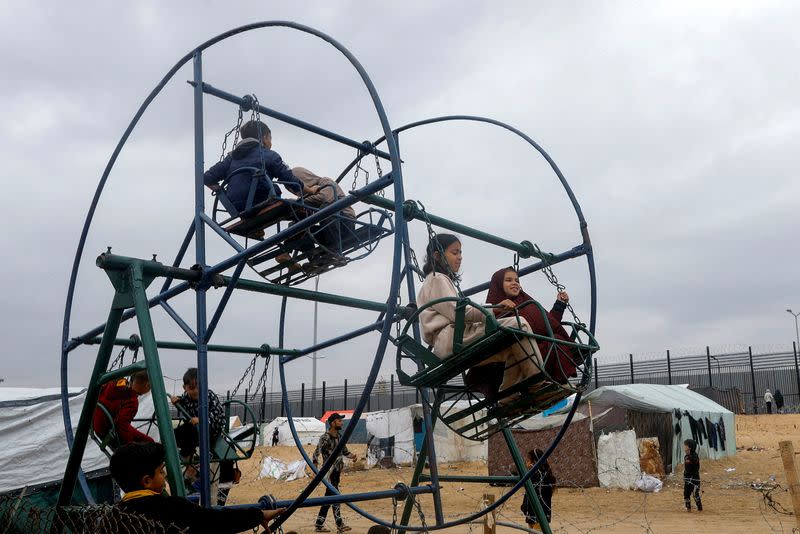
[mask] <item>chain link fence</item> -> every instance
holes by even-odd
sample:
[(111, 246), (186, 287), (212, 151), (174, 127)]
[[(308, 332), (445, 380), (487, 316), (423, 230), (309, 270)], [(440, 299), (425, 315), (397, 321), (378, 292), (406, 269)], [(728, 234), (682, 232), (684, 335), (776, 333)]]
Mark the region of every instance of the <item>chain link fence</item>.
[(146, 518), (138, 514), (126, 513), (115, 507), (108, 505), (55, 507), (51, 506), (39, 506), (24, 498), (24, 492), (16, 495), (8, 494), (0, 495), (0, 532), (11, 534), (55, 533), (60, 534), (179, 534), (187, 532), (187, 529), (179, 528), (172, 524), (166, 525)]

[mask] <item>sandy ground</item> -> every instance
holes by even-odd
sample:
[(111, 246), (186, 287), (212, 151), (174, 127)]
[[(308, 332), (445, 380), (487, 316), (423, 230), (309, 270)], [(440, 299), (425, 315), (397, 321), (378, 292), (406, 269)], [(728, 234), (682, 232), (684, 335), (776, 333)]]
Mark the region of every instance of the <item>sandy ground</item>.
[[(559, 488), (553, 498), (553, 532), (568, 533), (610, 532), (617, 533), (746, 533), (791, 532), (796, 518), (778, 512), (769, 505), (763, 491), (752, 488), (774, 476), (779, 487), (770, 494), (776, 508), (792, 510), (778, 447), (779, 440), (792, 440), (796, 451), (800, 452), (800, 415), (737, 416), (737, 456), (717, 461), (703, 461), (701, 467), (704, 511), (688, 513), (683, 509), (681, 476), (667, 477), (664, 489), (656, 494), (620, 490)], [(310, 479), (288, 482), (257, 478), (260, 462), (265, 455), (289, 461), (299, 459), (301, 455), (292, 447), (259, 448), (253, 458), (242, 466), (244, 480), (232, 490), (229, 503), (255, 502), (262, 494), (271, 494), (280, 499), (289, 499), (297, 495)], [(441, 492), (446, 519), (455, 519), (480, 509), (482, 496), (488, 493), (499, 497), (505, 489), (486, 485), (445, 483)], [(402, 468), (344, 472), (341, 485), (343, 492), (359, 492), (388, 489), (400, 481), (409, 482), (412, 472), (411, 466)], [(301, 509), (287, 521), (286, 528), (301, 533), (312, 532), (317, 509)], [(518, 493), (501, 510), (497, 520), (523, 524), (519, 508), (522, 497)], [(484, 462), (454, 465), (440, 465), (440, 472), (454, 474), (487, 474)], [(343, 507), (343, 516), (356, 533), (366, 532), (371, 523), (349, 508)], [(363, 503), (366, 510), (391, 521), (392, 507), (390, 500)], [(428, 522), (433, 524), (433, 511), (430, 496), (420, 500)], [(483, 532), (482, 525), (464, 526), (446, 530), (448, 532)], [(497, 527), (499, 533), (520, 532), (511, 528)], [(363, 457), (363, 446), (354, 446), (350, 449)], [(414, 513), (411, 521), (419, 525), (419, 517)], [(328, 526), (334, 526), (331, 517)]]

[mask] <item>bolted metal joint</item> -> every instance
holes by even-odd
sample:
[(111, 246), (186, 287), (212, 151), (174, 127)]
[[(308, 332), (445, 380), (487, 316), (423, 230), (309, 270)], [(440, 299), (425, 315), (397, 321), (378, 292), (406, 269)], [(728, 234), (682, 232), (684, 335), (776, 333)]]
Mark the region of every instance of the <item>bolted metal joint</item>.
[(256, 99), (251, 94), (247, 94), (242, 97), (242, 101), (240, 105), (241, 110), (245, 112), (253, 110), (256, 103)]
[(136, 350), (142, 346), (142, 342), (140, 337), (136, 334), (132, 334), (129, 339), (129, 343), (128, 343), (127, 347), (132, 350)]
[(520, 243), (526, 250), (519, 252), (519, 256), (523, 258), (529, 258), (534, 255), (535, 247), (532, 242), (528, 241), (529, 240), (525, 240)]
[(221, 276), (214, 274), (210, 276), (207, 272), (207, 268), (195, 263), (189, 270), (201, 273), (200, 280), (193, 282), (190, 281), (190, 287), (198, 291), (204, 291), (212, 287), (217, 288), (221, 285), (225, 285), (224, 280), (220, 280)]
[(266, 358), (270, 357), (271, 353), (271, 346), (265, 343), (261, 345), (259, 355)]
[(403, 202), (403, 217), (408, 221), (418, 219), (422, 211), (420, 207), (416, 201), (410, 199)]
[(277, 499), (272, 495), (263, 495), (258, 499), (258, 504), (260, 508), (268, 510), (272, 510), (276, 509)]

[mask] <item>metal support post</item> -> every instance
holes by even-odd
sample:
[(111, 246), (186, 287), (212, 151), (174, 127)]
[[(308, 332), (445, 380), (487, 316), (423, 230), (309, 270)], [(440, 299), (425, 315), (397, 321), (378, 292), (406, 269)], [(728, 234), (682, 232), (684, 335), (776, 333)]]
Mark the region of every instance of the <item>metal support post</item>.
[(795, 368), (797, 385), (798, 389), (797, 388), (798, 396), (798, 405), (800, 405), (800, 367), (798, 364), (798, 348), (796, 342), (793, 342), (793, 351)]
[(711, 361), (710, 348), (708, 345), (706, 348), (707, 361), (708, 377), (708, 381), (709, 387), (713, 387), (712, 378)]
[(326, 409), (326, 381), (322, 381), (322, 390), (321, 401), (322, 403), (320, 416), (321, 416), (325, 413)]
[(633, 355), (631, 354), (633, 353), (629, 354), (630, 375), (630, 382), (631, 384), (635, 383), (634, 370)]
[(149, 308), (145, 291), (146, 283), (142, 278), (142, 272), (134, 264), (131, 285), (139, 330), (143, 351), (151, 386), (151, 393), (154, 403), (154, 408), (159, 431), (160, 441), (164, 446), (166, 454), (165, 461), (171, 495), (185, 496), (185, 489), (177, 444), (172, 426), (171, 414), (167, 402), (168, 396), (165, 386)]
[(595, 388), (596, 390), (599, 386), (599, 370), (597, 360), (597, 358), (594, 358), (594, 364), (593, 371), (594, 369)]
[(667, 365), (668, 379), (668, 385), (672, 385), (671, 361), (671, 359), (670, 350), (668, 349), (666, 352)]
[[(525, 490), (529, 500), (533, 504), (534, 512), (540, 525), (543, 534), (553, 534), (546, 517), (533, 485), (529, 478), (525, 483)], [(502, 432), (510, 452), (520, 478), (527, 472), (527, 468), (510, 429), (504, 428)]]
[(395, 383), (394, 374), (391, 374), (390, 381), (390, 409), (394, 409), (394, 401)]
[(64, 506), (70, 504), (82, 461), (101, 387), (99, 381), (101, 375), (106, 372), (113, 348), (113, 340), (117, 335), (124, 307), (116, 307), (112, 305), (106, 324), (93, 371), (87, 389), (86, 396), (77, 427), (58, 498), (58, 506)]
[(347, 406), (348, 386), (348, 381), (346, 378), (344, 381), (344, 387), (343, 406), (343, 410), (347, 410)]
[(748, 347), (750, 369), (752, 389), (753, 403), (754, 414), (758, 414), (757, 399), (756, 385), (755, 381), (753, 360), (752, 347)]
[[(196, 316), (197, 360), (199, 395), (198, 401), (200, 461), (200, 503), (204, 508), (212, 505), (210, 491), (210, 442), (208, 400), (207, 333), (207, 288), (201, 284), (195, 288), (196, 298)], [(205, 247), (205, 224), (201, 215), (205, 212), (205, 191), (203, 178), (204, 168), (203, 119), (202, 64), (202, 53), (198, 49), (194, 54), (193, 62), (194, 86), (194, 141), (195, 163), (195, 263), (203, 269), (207, 269)]]
[(305, 416), (305, 384), (301, 382), (301, 389), (300, 410), (300, 416), (303, 417)]

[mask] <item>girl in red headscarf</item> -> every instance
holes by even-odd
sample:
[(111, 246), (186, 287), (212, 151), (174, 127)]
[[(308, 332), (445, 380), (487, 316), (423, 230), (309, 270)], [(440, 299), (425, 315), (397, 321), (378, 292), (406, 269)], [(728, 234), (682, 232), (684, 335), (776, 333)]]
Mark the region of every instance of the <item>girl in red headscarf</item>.
[[(504, 308), (494, 309), (494, 313), (499, 316), (509, 316), (508, 308), (517, 306), (532, 299), (520, 286), (518, 273), (510, 266), (499, 270), (492, 275), (486, 303), (493, 304), (505, 304)], [(554, 337), (559, 340), (570, 341), (570, 337), (561, 324), (561, 320), (569, 299), (567, 293), (562, 291), (558, 294), (557, 299), (551, 310), (543, 315), (542, 311), (534, 304), (526, 305), (518, 310), (519, 315), (527, 321), (531, 327), (534, 334), (549, 336), (545, 320), (549, 322)], [(541, 340), (536, 340), (545, 363), (545, 371), (556, 381), (563, 384), (567, 382), (569, 377), (575, 377), (578, 363), (571, 348), (558, 344), (554, 347), (552, 342)]]

